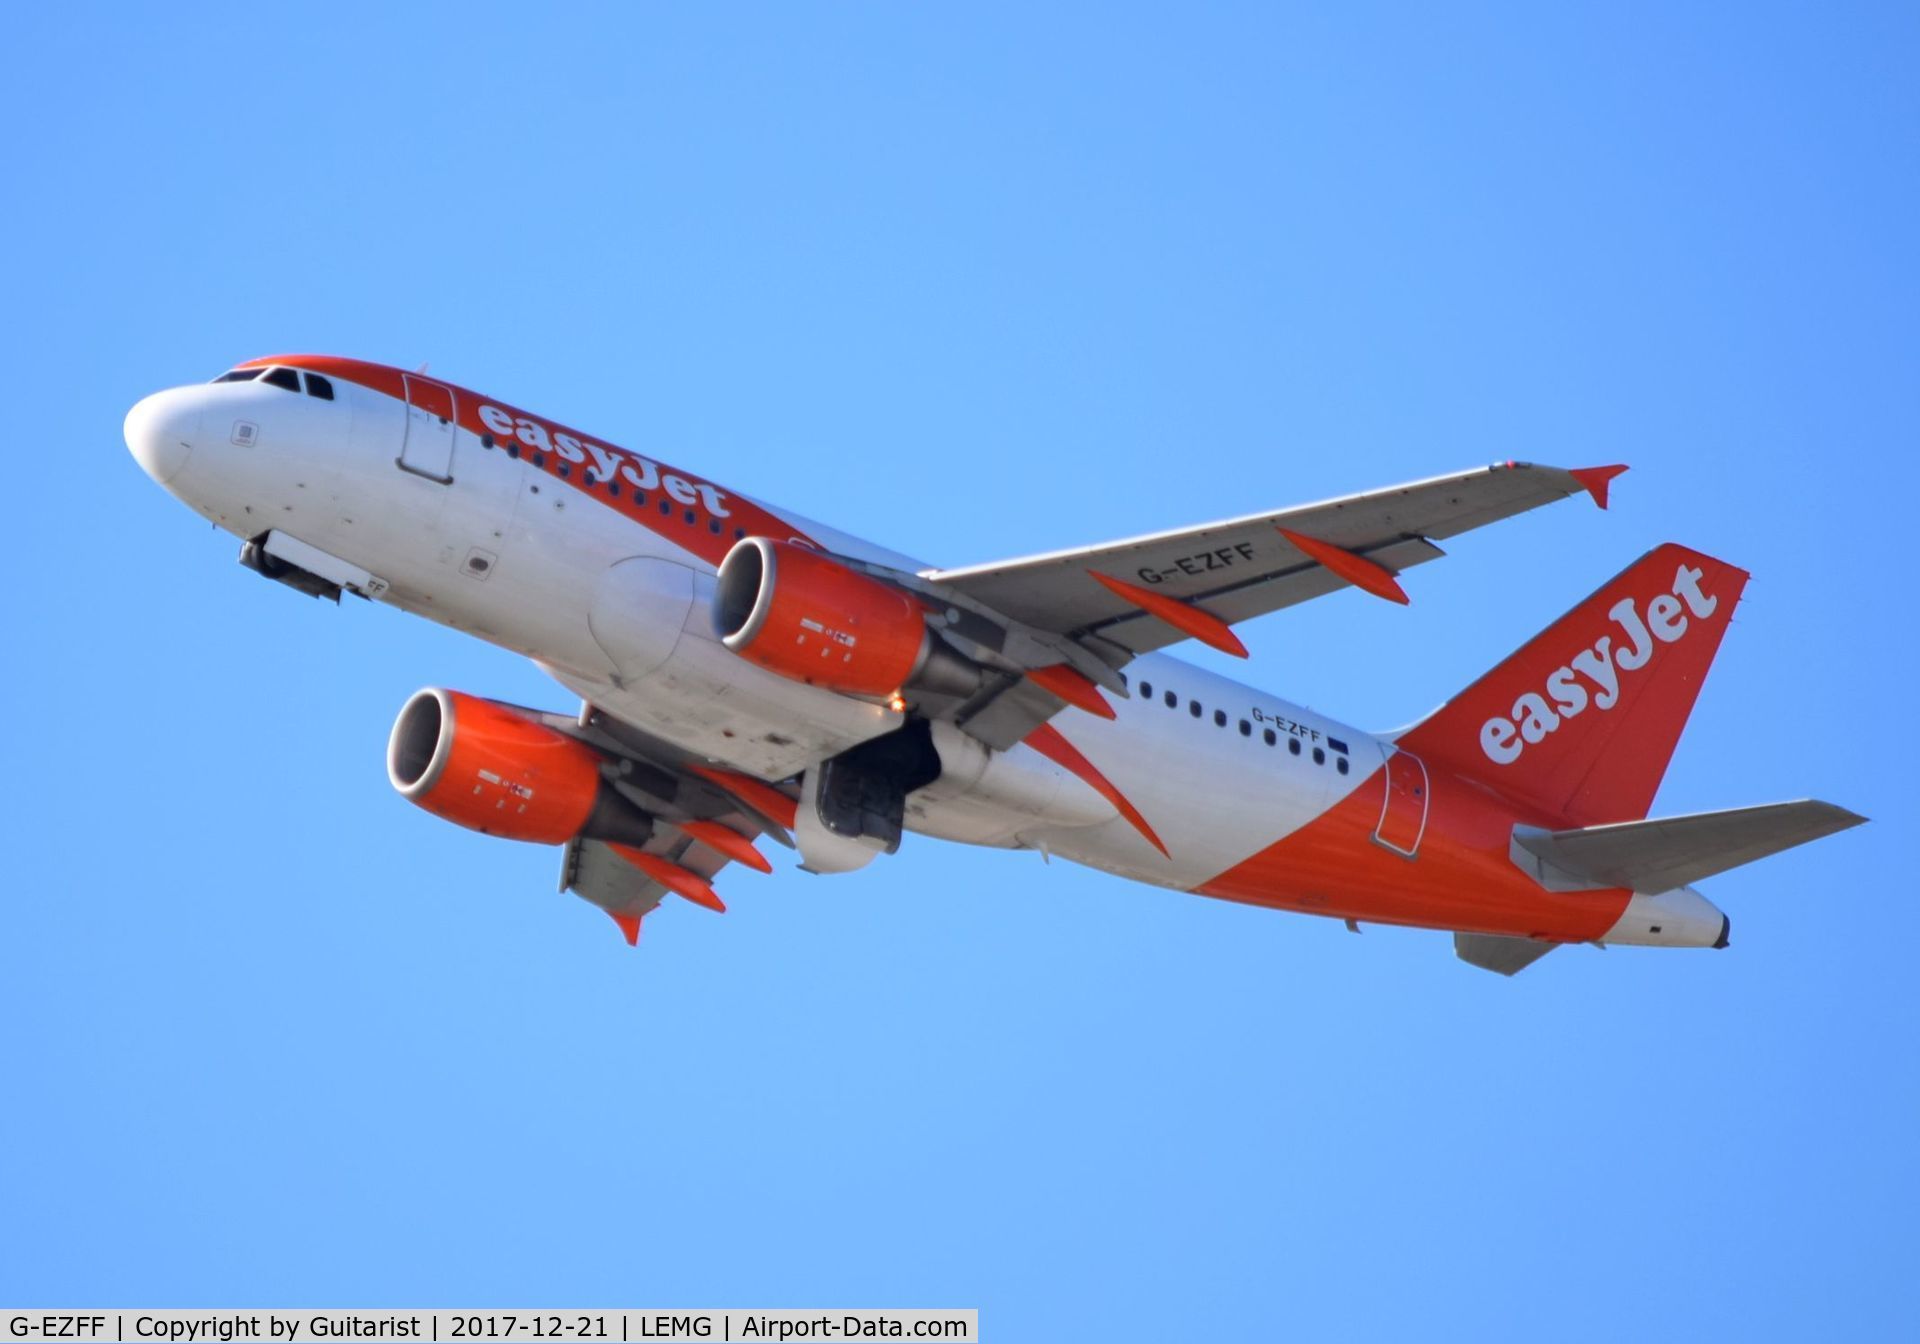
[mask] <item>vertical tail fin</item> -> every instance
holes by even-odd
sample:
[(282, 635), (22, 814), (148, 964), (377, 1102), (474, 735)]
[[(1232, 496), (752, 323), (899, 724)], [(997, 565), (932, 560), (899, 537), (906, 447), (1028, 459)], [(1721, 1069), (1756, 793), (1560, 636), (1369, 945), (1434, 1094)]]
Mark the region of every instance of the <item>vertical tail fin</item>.
[(1488, 783), (1511, 797), (1581, 825), (1643, 818), (1647, 812), (1744, 588), (1748, 572), (1670, 542), (1645, 555), (1440, 709), (1401, 736), (1398, 745), (1428, 760)]

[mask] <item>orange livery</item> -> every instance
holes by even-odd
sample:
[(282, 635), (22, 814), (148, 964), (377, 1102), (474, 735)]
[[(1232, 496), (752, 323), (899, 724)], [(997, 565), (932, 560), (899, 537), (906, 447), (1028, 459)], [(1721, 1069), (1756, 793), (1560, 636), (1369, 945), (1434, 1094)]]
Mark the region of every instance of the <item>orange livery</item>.
[(491, 836), (562, 847), (561, 885), (610, 914), (629, 943), (667, 896), (723, 912), (715, 881), (724, 869), (772, 872), (763, 839), (815, 874), (848, 873), (898, 849), (906, 835), (1044, 853), (1171, 889), (1291, 911), (1451, 931), (1462, 960), (1509, 975), (1565, 943), (1725, 947), (1730, 921), (1693, 884), (1862, 820), (1841, 807), (1806, 799), (1683, 816), (1649, 816), (1659, 784), (1742, 596), (1745, 571), (1676, 544), (1657, 547), (1423, 721), (1398, 734), (1368, 733), (1182, 661), (1165, 650), (1189, 638), (1244, 658), (1238, 624), (1350, 586), (1405, 603), (1407, 572), (1442, 555), (1438, 542), (1574, 495), (1605, 505), (1622, 466), (1565, 469), (1511, 461), (1348, 497), (1084, 547), (955, 568), (931, 564), (773, 507), (716, 482), (422, 373), (341, 357), (296, 355), (247, 361), (205, 383), (156, 392), (129, 411), (125, 438), (142, 468), (182, 502), (239, 538), (246, 567), (312, 597), (356, 595), (457, 627), (526, 655), (578, 698), (577, 709), (551, 712), (433, 688), (404, 704), (389, 739), (388, 774), (402, 796), (437, 816)]

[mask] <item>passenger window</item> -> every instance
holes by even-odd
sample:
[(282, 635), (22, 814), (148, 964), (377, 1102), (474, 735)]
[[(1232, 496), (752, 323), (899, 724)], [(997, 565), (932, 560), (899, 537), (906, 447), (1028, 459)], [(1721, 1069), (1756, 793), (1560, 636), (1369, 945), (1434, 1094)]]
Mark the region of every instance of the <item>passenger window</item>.
[(1349, 761), (1347, 757), (1342, 756), (1336, 759), (1336, 767), (1338, 772), (1343, 775), (1349, 773)]
[(1244, 737), (1250, 737), (1252, 730), (1252, 724), (1243, 718), (1238, 724), (1239, 733)]
[(1153, 693), (1151, 684), (1143, 681), (1140, 688), (1142, 696), (1146, 698), (1151, 698)]
[(1202, 708), (1200, 704), (1196, 699), (1189, 702), (1189, 708), (1191, 717), (1198, 719), (1202, 716)]
[(1164, 702), (1167, 708), (1177, 708), (1178, 702), (1178, 698), (1175, 692), (1169, 690), (1164, 693)]
[(219, 383), (240, 382), (254, 380), (260, 377), (262, 370), (258, 368), (232, 370), (219, 376), (214, 382)]
[(1288, 748), (1291, 755), (1297, 756), (1301, 754), (1301, 746), (1298, 737), (1290, 737), (1288, 740)]
[(1277, 737), (1275, 730), (1271, 728), (1263, 729), (1263, 739), (1265, 744), (1270, 747), (1276, 745)]
[(1324, 765), (1326, 757), (1324, 750), (1319, 747), (1315, 747), (1313, 751), (1313, 760), (1316, 765)]
[(331, 382), (323, 376), (310, 372), (304, 374), (307, 394), (323, 400), (334, 400), (334, 392)]
[(617, 498), (621, 492), (621, 487), (620, 482), (616, 479), (612, 479), (607, 482), (607, 487), (609, 495)]
[(297, 393), (301, 390), (297, 375), (292, 368), (276, 367), (266, 373), (261, 381), (286, 390)]
[(1216, 726), (1224, 727), (1227, 723), (1228, 717), (1224, 710), (1216, 710), (1213, 715)]

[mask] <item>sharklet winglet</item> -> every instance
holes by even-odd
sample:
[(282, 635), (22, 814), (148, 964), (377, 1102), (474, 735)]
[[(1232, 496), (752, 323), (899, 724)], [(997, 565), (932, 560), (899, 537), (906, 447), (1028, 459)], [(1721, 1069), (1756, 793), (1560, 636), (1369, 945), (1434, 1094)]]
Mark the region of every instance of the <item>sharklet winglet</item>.
[(1598, 507), (1605, 511), (1609, 506), (1609, 487), (1611, 482), (1630, 468), (1625, 463), (1603, 466), (1569, 469), (1567, 474), (1580, 484), (1594, 500)]

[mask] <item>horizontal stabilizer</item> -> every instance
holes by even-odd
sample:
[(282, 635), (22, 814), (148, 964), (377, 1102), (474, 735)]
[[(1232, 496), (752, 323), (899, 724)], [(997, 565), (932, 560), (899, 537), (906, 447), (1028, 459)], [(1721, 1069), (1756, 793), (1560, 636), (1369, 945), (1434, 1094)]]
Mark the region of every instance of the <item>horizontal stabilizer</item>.
[(1645, 893), (1665, 892), (1857, 825), (1867, 820), (1839, 806), (1812, 800), (1790, 802), (1557, 831), (1518, 826), (1513, 830), (1513, 860), (1550, 891), (1620, 888)]
[(1511, 977), (1556, 948), (1560, 944), (1526, 938), (1458, 932), (1454, 935), (1456, 955), (1466, 963)]

